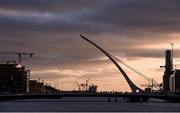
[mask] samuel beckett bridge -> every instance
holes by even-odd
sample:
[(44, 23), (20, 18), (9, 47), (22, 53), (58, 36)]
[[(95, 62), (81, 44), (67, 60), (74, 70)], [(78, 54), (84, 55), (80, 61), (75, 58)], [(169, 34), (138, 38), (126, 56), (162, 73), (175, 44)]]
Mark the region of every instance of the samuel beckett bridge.
[[(54, 99), (66, 97), (103, 97), (114, 98), (123, 97), (131, 101), (146, 101), (150, 98), (154, 98), (168, 100), (175, 100), (179, 99), (178, 95), (173, 95), (165, 94), (161, 93), (161, 89), (159, 83), (153, 79), (143, 74), (121, 60), (117, 57), (108, 52), (97, 44), (84, 36), (80, 35), (82, 40), (79, 42), (74, 44), (64, 52), (61, 53), (47, 63), (42, 66), (36, 66), (32, 70), (30, 77), (27, 81), (26, 88), (26, 92), (23, 93), (13, 94), (0, 95), (0, 100), (23, 99)], [(21, 65), (21, 55), (30, 55), (32, 58), (33, 53), (29, 54), (25, 53), (22, 54), (18, 53), (19, 63)], [(139, 86), (143, 84), (150, 84), (147, 88), (141, 89), (143, 88)], [(32, 83), (37, 84), (34, 89), (32, 86)], [(130, 74), (127, 74), (127, 69), (129, 69)], [(44, 91), (46, 86), (48, 90)], [(137, 82), (140, 83), (137, 86)], [(42, 84), (46, 84), (44, 86), (44, 88)], [(52, 91), (52, 89), (55, 90), (57, 91)], [(138, 82), (138, 77), (140, 79)], [(42, 85), (40, 88), (40, 84)], [(36, 89), (39, 87), (40, 89)], [(126, 68), (126, 70), (123, 69)]]

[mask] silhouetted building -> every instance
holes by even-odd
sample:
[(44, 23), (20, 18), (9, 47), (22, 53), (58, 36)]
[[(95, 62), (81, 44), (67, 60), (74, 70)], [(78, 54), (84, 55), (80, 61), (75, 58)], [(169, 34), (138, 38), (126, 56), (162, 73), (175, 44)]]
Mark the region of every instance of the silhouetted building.
[(87, 91), (92, 92), (97, 92), (97, 87), (99, 86), (94, 85), (90, 85), (89, 88), (89, 90)]
[(24, 69), (26, 68), (25, 67), (20, 65), (21, 64), (12, 63), (14, 64), (10, 64), (6, 63), (8, 64), (0, 64), (0, 93), (25, 93), (27, 90), (27, 79), (29, 75), (29, 71)]
[(169, 83), (170, 92), (176, 93), (180, 93), (180, 70), (175, 70), (173, 74), (170, 76)]
[(41, 83), (35, 80), (30, 80), (29, 83), (29, 92), (32, 93), (42, 93), (43, 91), (43, 83)]
[(47, 85), (46, 85), (43, 83), (39, 82), (35, 80), (30, 80), (29, 83), (29, 87), (30, 93), (56, 93), (59, 91), (51, 86)]
[(173, 58), (172, 51), (170, 50), (166, 50), (165, 58), (165, 62), (166, 62), (165, 66), (162, 67), (165, 67), (165, 70), (163, 78), (163, 88), (165, 92), (180, 93), (180, 70), (178, 69), (174, 70), (173, 67)]
[(44, 92), (47, 93), (56, 93), (60, 91), (55, 88), (51, 86), (45, 85), (44, 86)]
[(170, 77), (173, 73), (174, 72), (173, 67), (173, 60), (171, 50), (166, 50), (165, 57), (165, 67), (164, 65), (165, 69), (165, 70), (163, 78), (163, 87), (164, 91), (169, 91), (169, 81)]

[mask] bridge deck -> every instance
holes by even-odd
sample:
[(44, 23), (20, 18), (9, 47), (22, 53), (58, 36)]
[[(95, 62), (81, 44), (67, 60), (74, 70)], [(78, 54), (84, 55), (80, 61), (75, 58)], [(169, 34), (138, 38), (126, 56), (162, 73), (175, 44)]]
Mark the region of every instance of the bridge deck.
[(179, 101), (180, 100), (180, 96), (178, 95), (168, 95), (152, 94), (147, 94), (131, 93), (57, 93), (51, 94), (43, 93), (41, 94), (20, 94), (4, 95), (0, 95), (0, 100), (10, 100), (27, 99), (58, 99), (64, 97), (117, 97), (134, 98), (148, 98), (146, 99), (153, 98), (167, 100)]

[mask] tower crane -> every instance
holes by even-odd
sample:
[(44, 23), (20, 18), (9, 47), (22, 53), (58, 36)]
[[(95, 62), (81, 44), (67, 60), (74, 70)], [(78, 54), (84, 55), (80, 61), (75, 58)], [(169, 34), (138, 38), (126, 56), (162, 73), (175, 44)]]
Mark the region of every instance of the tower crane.
[(22, 55), (25, 55), (23, 56), (27, 55), (31, 57), (35, 54), (33, 53), (17, 52), (18, 53), (14, 52), (0, 52), (0, 54), (9, 55), (17, 55), (18, 57), (18, 63), (21, 64), (22, 62)]
[(88, 91), (88, 84), (89, 80), (90, 79), (86, 80), (86, 83), (83, 83), (79, 84), (76, 80), (76, 83), (79, 89), (79, 91)]
[(76, 80), (76, 83), (79, 89), (80, 92), (81, 90), (81, 86)]
[(35, 54), (33, 53), (28, 53), (20, 52), (22, 53), (17, 53), (19, 62), (20, 65), (22, 61), (22, 55), (29, 55), (31, 57)]
[(89, 79), (87, 81), (86, 79), (85, 87), (87, 92), (88, 88)]

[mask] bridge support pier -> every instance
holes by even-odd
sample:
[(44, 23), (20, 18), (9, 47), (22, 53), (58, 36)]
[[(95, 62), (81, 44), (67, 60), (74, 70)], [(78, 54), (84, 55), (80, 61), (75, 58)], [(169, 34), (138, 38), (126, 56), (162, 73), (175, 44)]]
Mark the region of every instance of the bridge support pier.
[(125, 99), (127, 99), (127, 102), (146, 102), (150, 99), (149, 98), (143, 97), (130, 97)]
[(115, 102), (118, 102), (118, 97), (115, 97)]
[(108, 102), (111, 102), (111, 97), (108, 97)]
[[(108, 97), (108, 102), (114, 101), (112, 102), (118, 102), (118, 97)], [(112, 99), (113, 99), (113, 100), (112, 101)]]

